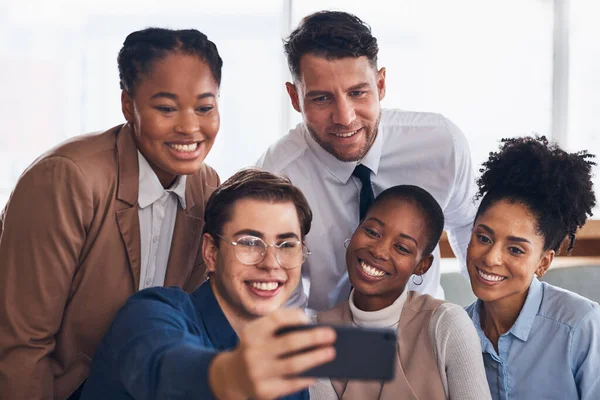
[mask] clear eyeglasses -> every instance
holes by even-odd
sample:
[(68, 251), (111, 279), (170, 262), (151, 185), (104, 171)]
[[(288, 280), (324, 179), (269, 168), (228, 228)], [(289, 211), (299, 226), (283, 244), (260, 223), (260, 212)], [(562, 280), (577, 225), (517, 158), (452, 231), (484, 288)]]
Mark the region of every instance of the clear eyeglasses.
[(265, 258), (268, 247), (273, 247), (275, 250), (276, 259), (280, 266), (285, 269), (293, 269), (299, 267), (311, 253), (305, 244), (300, 241), (294, 240), (288, 240), (278, 244), (268, 244), (260, 238), (253, 236), (245, 236), (241, 237), (235, 241), (231, 241), (219, 235), (216, 235), (225, 242), (234, 246), (234, 251), (237, 259), (242, 263), (248, 265), (255, 265), (261, 262)]

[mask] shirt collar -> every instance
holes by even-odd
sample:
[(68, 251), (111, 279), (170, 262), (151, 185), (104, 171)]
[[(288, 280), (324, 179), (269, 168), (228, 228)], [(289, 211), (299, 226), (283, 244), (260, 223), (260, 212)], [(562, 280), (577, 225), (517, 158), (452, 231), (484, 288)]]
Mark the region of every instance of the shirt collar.
[(185, 194), (186, 182), (187, 177), (184, 175), (179, 175), (174, 184), (169, 188), (165, 190), (146, 159), (138, 149), (139, 177), (138, 204), (141, 209), (145, 208), (161, 198), (164, 192), (171, 192), (176, 194), (183, 209), (186, 208)]
[(224, 314), (214, 294), (209, 279), (194, 291), (191, 296), (199, 318), (205, 327), (208, 336), (215, 349), (223, 351), (232, 349), (237, 345), (238, 337)]
[(472, 307), (473, 307), (471, 319), (475, 327), (481, 342), (482, 351), (494, 354), (495, 352), (491, 343), (483, 331), (481, 327), (481, 322), (480, 311), (483, 306), (483, 302), (481, 300), (477, 299), (475, 303)]
[(535, 276), (531, 283), (526, 300), (516, 321), (509, 332), (523, 341), (527, 341), (529, 335), (535, 319), (538, 313), (541, 303), (543, 295), (542, 286), (541, 282)]
[[(535, 277), (534, 277), (530, 286), (526, 300), (517, 319), (511, 328), (506, 334), (510, 333), (511, 334), (523, 341), (527, 341), (536, 316), (537, 316), (541, 303), (543, 295), (542, 286), (541, 282)], [(481, 343), (484, 351), (487, 338), (481, 327), (480, 310), (483, 305), (482, 301), (478, 299), (474, 306), (472, 316), (471, 318), (481, 339)]]
[(382, 137), (384, 133), (380, 123), (377, 135), (372, 145), (363, 159), (357, 162), (344, 162), (339, 160), (320, 146), (315, 140), (312, 135), (308, 130), (305, 124), (302, 124), (303, 133), (304, 133), (308, 147), (315, 154), (317, 158), (335, 178), (344, 184), (348, 182), (357, 164), (362, 164), (366, 166), (376, 175), (377, 175), (382, 149), (383, 141)]

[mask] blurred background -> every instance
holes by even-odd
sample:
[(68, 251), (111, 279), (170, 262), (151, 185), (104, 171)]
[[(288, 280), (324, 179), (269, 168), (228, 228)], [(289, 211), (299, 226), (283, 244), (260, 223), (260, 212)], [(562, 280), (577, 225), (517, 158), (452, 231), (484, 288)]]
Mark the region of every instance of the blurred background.
[(208, 161), (224, 179), (240, 168), (254, 163), (267, 146), (300, 121), (299, 115), (290, 107), (283, 83), (290, 78), (282, 51), (282, 40), (304, 15), (322, 9), (336, 9), (353, 12), (370, 24), (380, 44), (380, 66), (387, 67), (388, 89), (383, 106), (416, 111), (434, 111), (446, 115), (462, 129), (469, 140), (476, 166), (482, 162), (502, 137), (538, 132), (551, 136), (570, 149), (586, 149), (600, 154), (600, 125), (594, 117), (600, 109), (600, 1), (594, 0), (388, 0), (353, 1), (341, 0), (171, 0), (167, 3), (137, 0), (0, 0), (0, 85), (4, 93), (0, 99), (0, 203), (2, 208), (21, 172), (41, 153), (73, 135), (106, 129), (122, 122), (116, 56), (127, 33), (146, 27), (198, 28), (216, 43), (224, 61), (221, 97), (222, 128)]
[(380, 65), (387, 68), (388, 88), (383, 107), (439, 112), (450, 118), (463, 130), (470, 143), (476, 167), (497, 147), (499, 138), (535, 132), (553, 137), (569, 150), (587, 149), (600, 155), (600, 124), (595, 117), (600, 109), (600, 2), (596, 0), (381, 0), (358, 1), (338, 0), (171, 0), (167, 2), (131, 0), (0, 0), (0, 85), (4, 94), (0, 98), (0, 209), (4, 206), (20, 174), (38, 155), (73, 135), (105, 129), (123, 122), (116, 57), (126, 34), (145, 27), (198, 28), (216, 43), (224, 61), (220, 106), (223, 126), (207, 160), (225, 179), (238, 169), (254, 163), (267, 146), (301, 120), (290, 106), (283, 84), (289, 77), (281, 42), (306, 14), (323, 9), (351, 11), (370, 24), (380, 44)]

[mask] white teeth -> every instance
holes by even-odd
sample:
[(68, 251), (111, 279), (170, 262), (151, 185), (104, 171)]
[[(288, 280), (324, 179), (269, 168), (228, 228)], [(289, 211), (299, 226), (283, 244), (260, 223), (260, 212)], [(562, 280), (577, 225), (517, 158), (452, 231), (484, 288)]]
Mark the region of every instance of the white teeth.
[(170, 147), (178, 151), (183, 152), (191, 152), (195, 151), (198, 147), (198, 142), (193, 142), (195, 143), (187, 144), (176, 144), (172, 143), (168, 144)]
[(500, 276), (498, 275), (488, 274), (477, 268), (477, 272), (479, 276), (483, 279), (487, 281), (494, 282), (498, 282), (506, 279), (506, 277)]
[(255, 288), (259, 290), (266, 291), (272, 291), (278, 288), (279, 284), (280, 283), (276, 282), (270, 281), (272, 282), (250, 282), (250, 285)]
[(383, 271), (379, 269), (373, 267), (367, 264), (363, 261), (360, 261), (361, 268), (365, 274), (366, 274), (373, 277), (381, 277), (387, 274)]
[(347, 138), (352, 136), (357, 133), (360, 129), (354, 131), (346, 133), (334, 133), (334, 135), (338, 137)]

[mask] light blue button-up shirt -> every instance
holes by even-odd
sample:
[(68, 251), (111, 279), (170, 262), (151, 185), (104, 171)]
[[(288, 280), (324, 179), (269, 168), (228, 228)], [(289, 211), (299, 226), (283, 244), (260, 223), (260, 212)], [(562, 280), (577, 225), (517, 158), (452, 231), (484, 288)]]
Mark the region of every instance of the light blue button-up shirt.
[(465, 308), (473, 321), (481, 340), (485, 368), (493, 400), (525, 399), (564, 400), (576, 399), (587, 400), (600, 400), (600, 308), (598, 304), (576, 294), (551, 285), (534, 278), (530, 287), (528, 295), (520, 314), (512, 328), (498, 339), (498, 353), (481, 328), (480, 319), (481, 299)]

